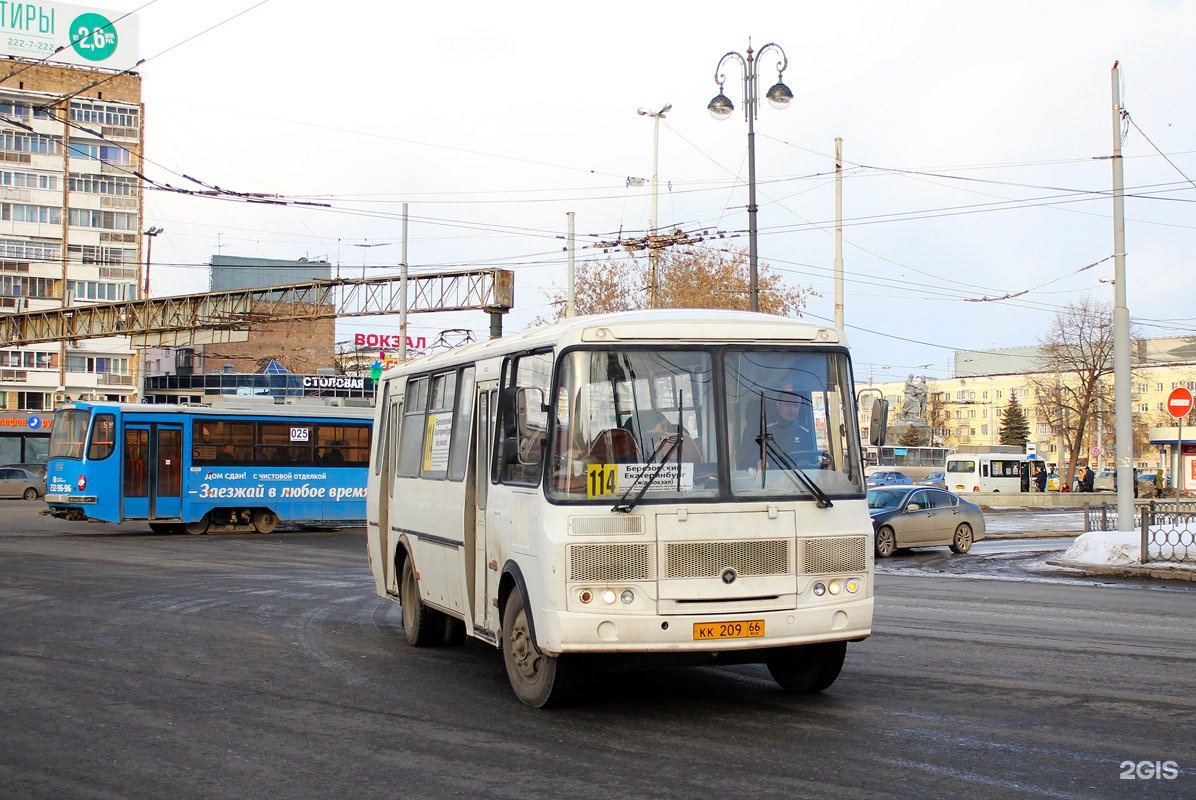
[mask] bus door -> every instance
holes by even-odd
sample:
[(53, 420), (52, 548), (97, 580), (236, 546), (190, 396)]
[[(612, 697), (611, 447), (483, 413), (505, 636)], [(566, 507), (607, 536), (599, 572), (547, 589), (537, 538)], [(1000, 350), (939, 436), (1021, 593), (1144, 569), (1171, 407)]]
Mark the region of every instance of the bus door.
[(179, 520), (181, 512), (181, 482), (182, 468), (181, 459), (182, 425), (151, 423), (132, 423), (125, 426), (122, 459), (122, 519), (162, 519)]
[(489, 567), (498, 557), (487, 537), (487, 513), (493, 456), (492, 438), (494, 433), (498, 381), (487, 381), (478, 383), (474, 407), (474, 435), (475, 447), (468, 479), (473, 483), (471, 488), (475, 509), (471, 538), (467, 531), (466, 552), (468, 592), (473, 613), (473, 626), (496, 632), (499, 627), (497, 608), (490, 601), (498, 592), (498, 571)]

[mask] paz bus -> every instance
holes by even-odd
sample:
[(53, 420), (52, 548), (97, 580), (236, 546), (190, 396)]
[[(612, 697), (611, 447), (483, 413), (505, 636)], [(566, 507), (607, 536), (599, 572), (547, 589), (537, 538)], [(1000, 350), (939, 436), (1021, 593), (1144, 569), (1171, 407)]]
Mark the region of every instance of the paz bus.
[(361, 525), (365, 517), (366, 476), (373, 408), (287, 405), (230, 402), (201, 406), (68, 402), (56, 408), (49, 450), (45, 496), (50, 515), (67, 520), (90, 520), (114, 523), (145, 522), (154, 532), (202, 534), (211, 530), (272, 532), (280, 522)]
[(1023, 473), (1029, 478), (1027, 456), (1023, 453), (995, 452), (967, 452), (952, 455), (946, 458), (945, 477), (947, 488), (955, 493), (968, 492), (1023, 492)]
[(873, 612), (873, 553), (849, 350), (833, 328), (761, 314), (728, 311), (660, 310), (579, 317), (408, 362), (383, 374), (378, 392), (367, 510), (368, 556), (377, 594), (401, 603), (405, 639), (414, 647), (456, 643), (469, 635), (500, 649), (509, 683), (520, 701), (535, 708), (559, 704), (582, 686), (586, 666), (606, 662), (764, 663), (778, 684), (790, 692), (819, 692), (835, 682), (848, 645), (870, 636)]
[(877, 471), (898, 470), (917, 482), (933, 472), (942, 471), (947, 457), (956, 451), (950, 448), (939, 446), (887, 446), (865, 445), (865, 468), (867, 475)]

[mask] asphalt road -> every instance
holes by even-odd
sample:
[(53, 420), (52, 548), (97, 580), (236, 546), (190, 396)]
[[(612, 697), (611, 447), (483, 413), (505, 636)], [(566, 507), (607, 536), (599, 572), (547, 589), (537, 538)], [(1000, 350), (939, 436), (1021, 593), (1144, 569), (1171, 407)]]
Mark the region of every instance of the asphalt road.
[(597, 674), (579, 705), (550, 712), (523, 708), (510, 693), (496, 651), (482, 643), (417, 651), (403, 642), (399, 608), (374, 596), (366, 565), (362, 530), (193, 537), (151, 535), (142, 529), (64, 523), (33, 516), (26, 505), (0, 503), (0, 794), (15, 798), (633, 798), (845, 797), (858, 798), (1175, 798), (1196, 796), (1196, 644), (1191, 633), (1196, 600), (1190, 584), (1050, 579), (1031, 567), (989, 581), (990, 559), (925, 551), (896, 557), (879, 574), (875, 635), (850, 649), (841, 679), (819, 697), (790, 697), (780, 692), (763, 668), (753, 666)]

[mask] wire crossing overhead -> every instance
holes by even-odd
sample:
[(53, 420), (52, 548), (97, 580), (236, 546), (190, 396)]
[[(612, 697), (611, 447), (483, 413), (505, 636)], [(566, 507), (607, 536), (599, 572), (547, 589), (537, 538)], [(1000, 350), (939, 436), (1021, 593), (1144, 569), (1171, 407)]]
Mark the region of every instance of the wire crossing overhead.
[[(0, 315), (0, 341), (6, 346), (124, 336), (132, 336), (136, 345), (164, 344), (174, 333), (190, 331), (248, 331), (254, 324), (400, 313), (402, 295), (399, 275), (369, 278), (322, 280), (276, 286), (60, 308)], [(514, 303), (514, 273), (508, 270), (489, 268), (408, 276), (408, 314), (479, 309), (495, 316), (508, 312)]]

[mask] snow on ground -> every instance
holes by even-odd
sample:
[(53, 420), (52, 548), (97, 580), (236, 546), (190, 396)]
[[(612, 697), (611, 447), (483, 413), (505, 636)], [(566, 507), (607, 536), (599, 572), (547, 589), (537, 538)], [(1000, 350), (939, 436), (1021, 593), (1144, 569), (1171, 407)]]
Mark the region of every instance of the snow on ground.
[[(1071, 547), (1058, 557), (1058, 561), (1107, 566), (1140, 566), (1141, 532), (1136, 530), (1127, 532), (1118, 531), (1108, 532), (1096, 531), (1085, 533), (1076, 538)], [(1196, 545), (1175, 545), (1185, 550), (1185, 561), (1152, 562), (1179, 569), (1196, 570)], [(1168, 531), (1174, 531), (1174, 526), (1151, 526), (1152, 541), (1163, 539)], [(1152, 554), (1157, 545), (1151, 545)]]

